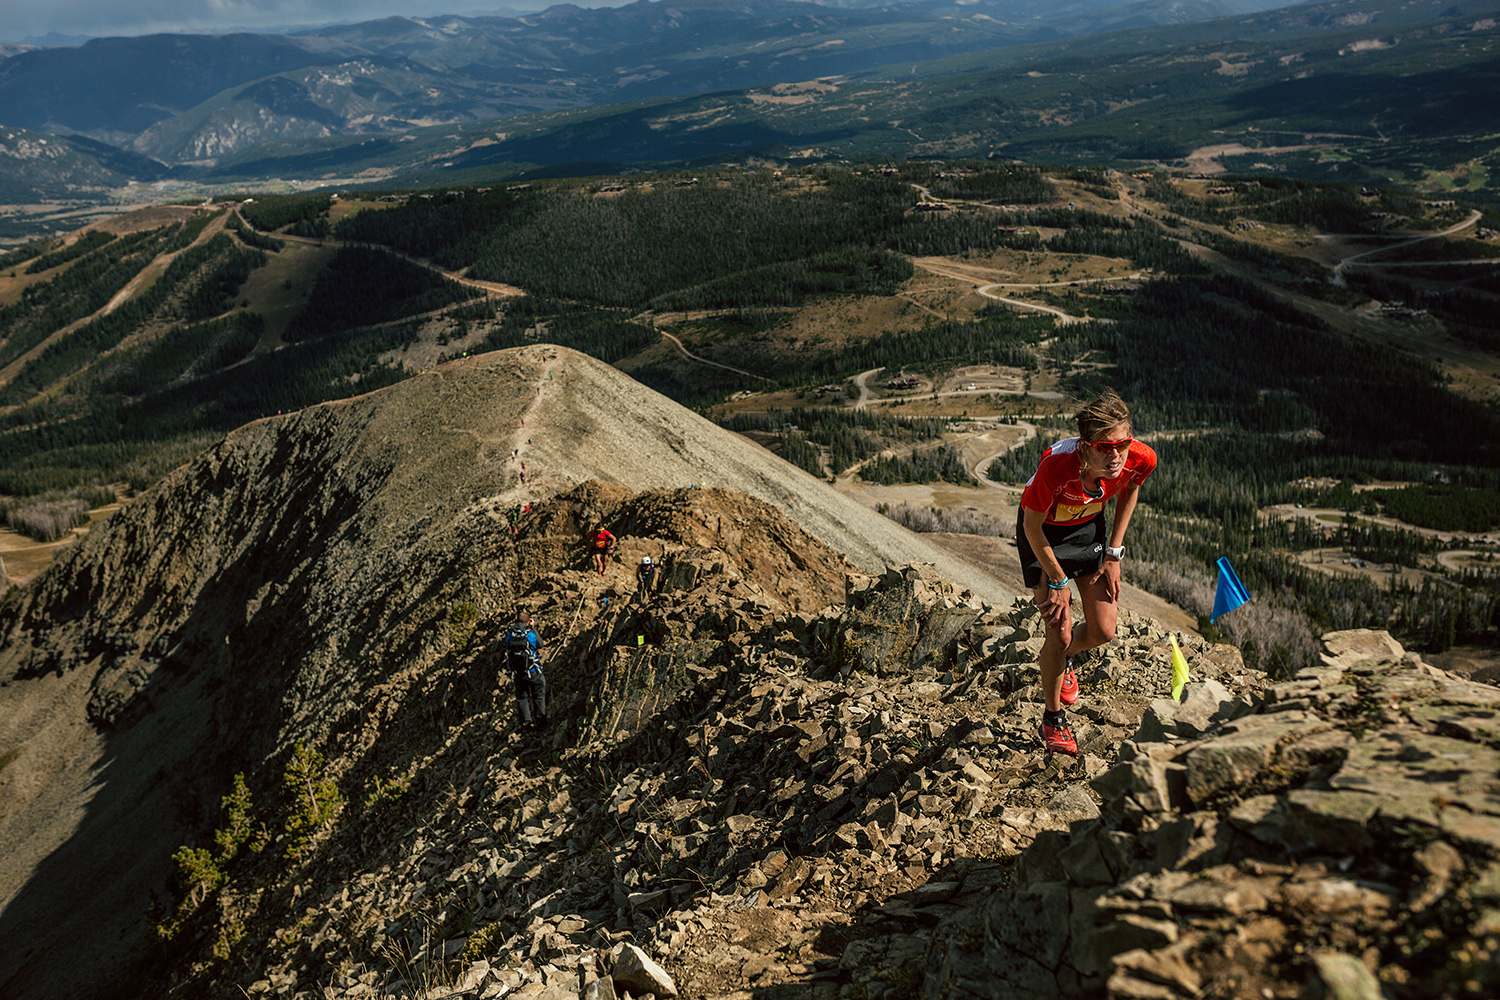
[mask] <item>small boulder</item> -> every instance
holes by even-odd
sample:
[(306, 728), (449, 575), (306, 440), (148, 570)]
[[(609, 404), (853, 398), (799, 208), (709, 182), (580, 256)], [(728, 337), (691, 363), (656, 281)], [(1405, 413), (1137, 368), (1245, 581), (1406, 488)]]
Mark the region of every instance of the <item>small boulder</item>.
[(1310, 978), (1309, 988), (1304, 995), (1319, 1000), (1383, 1000), (1378, 980), (1358, 958), (1341, 952), (1331, 952), (1313, 956), (1314, 968)]
[(580, 996), (581, 1000), (617, 1000), (617, 995), (611, 977), (603, 977), (585, 984)]
[(661, 997), (677, 997), (678, 991), (670, 975), (648, 955), (638, 947), (625, 941), (615, 958), (610, 977), (617, 989), (628, 990), (634, 997), (649, 993)]
[(1216, 723), (1232, 717), (1238, 705), (1232, 693), (1216, 680), (1208, 678), (1190, 682), (1184, 690), (1182, 702), (1178, 705), (1174, 720), (1178, 736), (1192, 737), (1205, 732)]

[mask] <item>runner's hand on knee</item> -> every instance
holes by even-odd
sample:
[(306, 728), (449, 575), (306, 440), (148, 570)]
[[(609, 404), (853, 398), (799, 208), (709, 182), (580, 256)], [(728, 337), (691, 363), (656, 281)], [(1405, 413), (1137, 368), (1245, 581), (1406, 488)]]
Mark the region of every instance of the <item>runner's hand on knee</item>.
[(1119, 599), (1121, 574), (1119, 561), (1107, 560), (1099, 570), (1105, 585), (1105, 595), (1110, 603), (1117, 603)]
[(1034, 603), (1041, 611), (1044, 620), (1050, 625), (1057, 625), (1068, 621), (1071, 599), (1070, 589), (1053, 589), (1044, 582), (1035, 589)]

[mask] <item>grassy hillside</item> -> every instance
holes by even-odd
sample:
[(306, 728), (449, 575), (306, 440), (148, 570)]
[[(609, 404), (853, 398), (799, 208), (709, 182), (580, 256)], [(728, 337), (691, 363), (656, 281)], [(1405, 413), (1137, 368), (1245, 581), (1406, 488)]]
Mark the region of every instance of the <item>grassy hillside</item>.
[[(1328, 310), (1349, 310), (1370, 298), (1416, 300), (1428, 289), (1387, 266), (1352, 270), (1342, 283), (1295, 234), (1429, 232), (1465, 219), (1462, 207), (1435, 207), (1396, 192), (1267, 180), (1221, 185), (1210, 195), (1205, 184), (977, 163), (953, 172), (916, 164), (891, 172), (815, 168), (779, 176), (767, 171), (643, 177), (628, 183), (500, 185), (391, 200), (265, 198), (179, 226), (78, 243), (31, 258), (0, 318), (0, 400), (6, 405), (5, 468), (60, 447), (149, 440), (174, 428), (218, 428), (405, 376), (422, 364), (401, 364), (390, 352), (419, 342), (462, 341), (462, 349), (495, 348), (545, 336), (612, 360), (627, 359), (660, 340), (644, 316), (697, 314), (686, 334), (711, 358), (786, 386), (842, 377), (876, 365), (961, 363), (976, 350), (1005, 363), (1036, 353), (1037, 321), (993, 309), (872, 325), (847, 337), (806, 337), (797, 318), (841, 301), (856, 304), (899, 298), (913, 285), (913, 259), (1005, 253), (1035, 254), (1038, 273), (1091, 257), (1161, 277), (1129, 300), (1105, 301), (1085, 286), (1048, 293), (1071, 308), (1115, 317), (1115, 326), (1069, 327), (1051, 352), (1111, 352), (1156, 421), (1188, 425), (1264, 412), (1264, 393), (1306, 392), (1273, 372), (1293, 370), (1335, 377), (1343, 325)], [(1393, 454), (1389, 441), (1427, 441), (1411, 457), (1458, 462), (1468, 453), (1465, 432), (1488, 441), (1488, 418), (1462, 421), (1465, 431), (1439, 432), (1446, 403), (1414, 416), (1434, 427), (1389, 435), (1362, 433), (1361, 420), (1388, 421), (1390, 412), (1337, 411), (1321, 393), (1310, 393), (1259, 430), (1290, 430), (1309, 422), (1338, 427), (1341, 451)], [(1264, 342), (1261, 314), (1287, 327), (1294, 363), (1261, 347), (1232, 354), (1270, 367), (1255, 376), (1224, 367), (1209, 381), (1185, 362), (1192, 343), (1225, 339), (1242, 320)], [(762, 383), (726, 370), (682, 374), (666, 359), (630, 361), (638, 376), (683, 399), (705, 399)], [(1444, 298), (1439, 310), (1467, 337), (1492, 289), (1478, 272)], [(1372, 262), (1434, 259), (1440, 252), (1489, 253), (1489, 241), (1434, 241), (1369, 255)], [(530, 297), (497, 301), (442, 276), (460, 272), (493, 288), (519, 286)], [(1438, 386), (1436, 370), (1380, 365), (1417, 385)], [(1179, 313), (1150, 337), (1120, 339), (1131, 323), (1158, 324)], [(311, 237), (269, 239), (240, 217)], [(924, 191), (951, 200), (945, 212), (923, 212)]]
[[(1492, 317), (1499, 289), (1492, 264), (1449, 264), (1455, 256), (1490, 252), (1486, 217), (1464, 206), (1387, 189), (1233, 177), (1210, 181), (974, 161), (945, 167), (916, 163), (874, 170), (735, 171), (444, 189), (412, 196), (257, 198), (166, 227), (38, 246), (17, 273), (0, 319), (0, 490), (43, 501), (125, 480), (139, 487), (181, 460), (184, 448), (255, 418), (387, 385), (467, 353), (548, 341), (590, 352), (678, 400), (707, 408), (737, 394), (737, 412), (796, 410), (829, 382), (853, 399), (853, 376), (876, 368), (912, 373), (933, 395), (884, 400), (893, 416), (1024, 418), (1065, 428), (1071, 400), (1112, 384), (1132, 401), (1140, 430), (1156, 435), (1163, 458), (1133, 550), (1149, 587), (1178, 590), (1225, 552), (1293, 614), (1261, 639), (1290, 656), (1289, 633), (1404, 621), (1427, 641), (1490, 634), (1494, 603), (1452, 604), (1455, 592), (1393, 594), (1372, 581), (1316, 582), (1284, 554), (1328, 542), (1262, 520), (1266, 506), (1310, 499), (1300, 480), (1424, 482), (1493, 490), (1500, 480)], [(970, 480), (970, 468), (934, 431), (848, 420), (782, 416), (744, 428), (819, 476), (844, 471), (894, 445), (898, 454), (866, 470), (869, 480)], [(1369, 557), (1434, 572), (1434, 544), (1381, 534), (1339, 536)], [(1014, 373), (1012, 394), (940, 400), (936, 389), (972, 366)], [(991, 466), (1000, 480), (1025, 480), (1044, 436)]]

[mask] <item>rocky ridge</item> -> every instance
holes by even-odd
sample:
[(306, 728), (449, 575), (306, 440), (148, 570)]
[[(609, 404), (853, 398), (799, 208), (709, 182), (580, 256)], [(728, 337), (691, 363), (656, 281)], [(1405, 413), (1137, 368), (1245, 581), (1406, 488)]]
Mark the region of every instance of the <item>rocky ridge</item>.
[[(1087, 669), (1091, 699), (1079, 712), (1080, 759), (1043, 755), (1037, 735), (1036, 666), (1041, 619), (1030, 605), (990, 606), (917, 565), (872, 578), (850, 572), (843, 601), (815, 612), (776, 610), (707, 573), (693, 589), (669, 585), (646, 606), (616, 597), (591, 625), (593, 652), (554, 679), (565, 699), (553, 714), (572, 721), (539, 738), (514, 733), (504, 695), (495, 713), (468, 713), (408, 774), (399, 801), (365, 809), (306, 867), (272, 880), (256, 861), (220, 897), (198, 947), (202, 966), (176, 980), (175, 994), (219, 993), (232, 982), (258, 996), (545, 996), (751, 996), (773, 988), (832, 998), (852, 983), (869, 992), (892, 967), (911, 980), (935, 924), (985, 902), (1016, 879), (1016, 851), (1100, 815), (1088, 778), (1106, 774), (1119, 741), (1131, 735), (1169, 675), (1165, 632), (1128, 614), (1115, 644)], [(1252, 696), (1262, 679), (1243, 668), (1234, 649), (1189, 643), (1204, 680), (1182, 708), (1184, 726), (1216, 709), (1220, 691)], [(639, 955), (657, 962), (671, 982), (651, 987), (619, 965)], [(565, 571), (537, 584), (550, 592), (587, 588), (588, 576)], [(225, 927), (240, 936), (225, 962), (201, 958)], [(704, 622), (732, 622), (733, 632), (697, 628)], [(353, 769), (345, 781), (369, 789)]]
[[(114, 633), (114, 644), (90, 635), (88, 620), (61, 621), (47, 600), (76, 593), (45, 576), (38, 587), (12, 595), (12, 637), (48, 623), (47, 644), (13, 641), (12, 651), (31, 654), (0, 686), (14, 710), (3, 719), (8, 734), (30, 733), (7, 758), (0, 828), (11, 846), (3, 857), (9, 892), (0, 924), (19, 929), (63, 908), (51, 932), (68, 935), (90, 916), (70, 903), (81, 892), (131, 936), (140, 934), (148, 890), (165, 889), (173, 848), (212, 821), (232, 770), (247, 771), (272, 787), (296, 746), (319, 746), (345, 782), (403, 774), (457, 721), (486, 717), (496, 704), (495, 623), (521, 602), (535, 610), (558, 662), (605, 664), (598, 646), (617, 629), (630, 628), (635, 643), (683, 634), (682, 621), (624, 615), (634, 567), (616, 561), (602, 579), (584, 568), (583, 533), (588, 526), (606, 520), (622, 536), (621, 553), (633, 559), (649, 551), (662, 566), (663, 586), (707, 606), (701, 625), (711, 636), (799, 606), (825, 607), (835, 596), (849, 565), (760, 500), (715, 489), (637, 495), (617, 486), (588, 483), (533, 508), (514, 533), (497, 519), (472, 526), (459, 561), (432, 563), (394, 586), (419, 590), (414, 620), (390, 619), (384, 631), (334, 633), (356, 669), (330, 664), (327, 650), (297, 651), (312, 629), (251, 600), (242, 625), (209, 615), (218, 597), (207, 587), (193, 606), (190, 622), (208, 620), (226, 629), (216, 642), (177, 632), (142, 641), (159, 622), (143, 614), (134, 623), (141, 633)], [(629, 726), (682, 685), (694, 642), (664, 658), (635, 656), (619, 683), (631, 698), (610, 702), (614, 728)], [(29, 949), (6, 954), (5, 985), (12, 990), (38, 982), (38, 996), (54, 990), (47, 935), (26, 933)], [(95, 788), (90, 759), (46, 757), (80, 743), (102, 756), (140, 762)], [(553, 709), (579, 727), (579, 713), (603, 711), (574, 680), (554, 684)], [(50, 808), (82, 812), (64, 849), (45, 853), (57, 831), (44, 823)], [(280, 634), (257, 636), (257, 610), (269, 611)], [(307, 594), (288, 576), (285, 610)], [(85, 564), (93, 573), (134, 572), (138, 567)], [(105, 878), (116, 865), (126, 877)], [(75, 806), (69, 792), (89, 800)]]
[[(1280, 684), (1245, 669), (1233, 647), (1185, 641), (1194, 677), (1181, 703), (1170, 701), (1167, 635), (1153, 622), (1125, 613), (1116, 640), (1084, 663), (1078, 759), (1043, 754), (1037, 736), (1040, 620), (1034, 607), (965, 590), (928, 565), (855, 566), (768, 500), (701, 485), (646, 489), (571, 477), (651, 434), (607, 424), (615, 377), (537, 347), (480, 368), (243, 429), (123, 512), (0, 607), (0, 843), (0, 941), (0, 994), (7, 996), (459, 996), (783, 998), (1032, 997), (1482, 997), (1496, 992), (1497, 690), (1432, 669), (1381, 633), (1333, 634), (1323, 666)], [(550, 729), (520, 734), (496, 663), (499, 628), (518, 605), (536, 612), (549, 643)], [(613, 467), (644, 478), (703, 466), (715, 436), (663, 409), (646, 415), (680, 459), (623, 456)], [(585, 528), (603, 521), (622, 537), (620, 560), (594, 575), (579, 544)], [(124, 963), (119, 941), (138, 941), (149, 887), (175, 932)], [(664, 566), (659, 593), (636, 595), (632, 567), (645, 554)], [(218, 858), (185, 881), (168, 858), (178, 843)], [(749, 484), (774, 477), (741, 455), (724, 466)], [(238, 809), (226, 808), (237, 770), (247, 777)], [(505, 516), (520, 498), (537, 502), (513, 527)], [(808, 519), (832, 532), (836, 507)]]
[[(1168, 675), (1161, 631), (1131, 615), (1114, 650), (1087, 670), (1079, 760), (1042, 755), (1035, 739), (1037, 614), (1023, 604), (1001, 610), (967, 598), (919, 567), (901, 567), (874, 581), (852, 578), (844, 609), (814, 618), (773, 616), (725, 661), (702, 668), (701, 683), (632, 737), (482, 746), (470, 732), (443, 749), (473, 771), (445, 789), (446, 800), (366, 869), (324, 885), (315, 866), (288, 918), (312, 933), (257, 967), (250, 995), (594, 998), (643, 995), (717, 998), (1088, 997), (1171, 1000), (1199, 997), (1484, 997), (1500, 986), (1495, 947), (1500, 926), (1500, 805), (1495, 720), (1500, 691), (1435, 670), (1376, 631), (1329, 634), (1323, 666), (1279, 685), (1243, 670), (1231, 650), (1188, 644), (1196, 675), (1180, 704), (1163, 697)], [(889, 635), (877, 609), (907, 608), (911, 636), (875, 675), (846, 652)], [(969, 622), (944, 640), (954, 611)]]
[[(539, 345), (457, 361), (375, 393), (245, 425), (102, 523), (28, 586), (10, 590), (0, 606), (0, 844), (0, 936), (27, 944), (0, 954), (0, 984), (20, 995), (90, 995), (90, 984), (107, 983), (138, 935), (148, 890), (166, 883), (172, 849), (213, 818), (231, 775), (289, 755), (298, 739), (315, 746), (356, 729), (367, 705), (383, 698), (395, 706), (415, 687), (425, 710), (440, 718), (462, 711), (427, 675), (449, 653), (462, 607), (499, 614), (538, 579), (579, 561), (582, 524), (569, 521), (564, 535), (512, 537), (506, 516), (520, 504), (545, 502), (593, 481), (618, 491), (701, 488), (712, 471), (715, 486), (762, 498), (716, 502), (713, 530), (699, 524), (699, 540), (725, 532), (711, 547), (725, 554), (702, 567), (738, 578), (735, 595), (822, 608), (843, 578), (842, 552), (866, 570), (914, 559), (952, 563), (952, 574), (993, 600), (1007, 592), (886, 519), (597, 361), (567, 349)], [(745, 542), (766, 535), (784, 538), (786, 558)], [(789, 515), (798, 528), (770, 526), (764, 503)], [(609, 512), (584, 502), (572, 516), (586, 520)], [(586, 618), (575, 603), (555, 626)]]
[(1246, 700), (1207, 680), (1179, 706), (1168, 700), (1152, 701), (1133, 740), (1122, 743), (1116, 764), (1090, 783), (1102, 803), (1099, 818), (1074, 824), (1066, 836), (1040, 837), (1019, 857), (1017, 885), (939, 926), (926, 956), (924, 996), (1104, 995), (1144, 1000), (1213, 996), (1380, 998), (1493, 996), (1500, 987), (1500, 865), (1499, 690), (1437, 670), (1401, 648), (1387, 633), (1359, 630), (1326, 635), (1322, 664)]

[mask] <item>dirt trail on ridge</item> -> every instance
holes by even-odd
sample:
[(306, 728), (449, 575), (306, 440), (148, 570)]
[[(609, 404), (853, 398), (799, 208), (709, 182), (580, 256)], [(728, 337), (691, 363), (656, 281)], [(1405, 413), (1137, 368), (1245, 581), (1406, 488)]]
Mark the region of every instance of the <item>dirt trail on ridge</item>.
[(795, 467), (748, 440), (728, 432), (593, 358), (564, 348), (540, 345), (439, 367), (430, 377), (465, 380), (484, 371), (482, 382), (497, 376), (536, 381), (536, 395), (511, 437), (517, 472), (524, 461), (527, 478), (504, 497), (510, 503), (550, 496), (589, 479), (620, 483), (638, 491), (694, 485), (719, 487), (748, 493), (776, 506), (794, 522), (868, 573), (880, 572), (887, 565), (911, 562), (933, 562), (941, 574), (993, 603), (1009, 602), (1013, 593), (1000, 582), (877, 513), (838, 493), (832, 486)]

